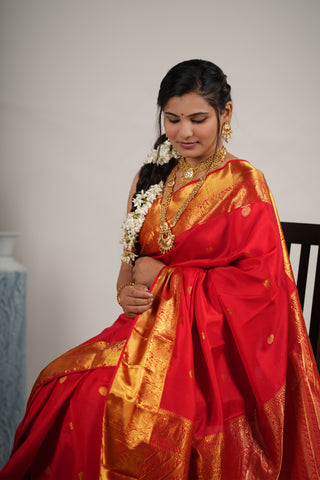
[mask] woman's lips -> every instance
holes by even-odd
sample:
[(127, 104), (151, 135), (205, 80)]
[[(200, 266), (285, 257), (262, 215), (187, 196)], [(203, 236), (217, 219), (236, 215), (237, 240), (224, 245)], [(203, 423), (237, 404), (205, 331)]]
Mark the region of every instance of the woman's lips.
[(197, 143), (198, 142), (179, 142), (179, 144), (182, 148), (186, 149), (190, 149), (194, 147)]

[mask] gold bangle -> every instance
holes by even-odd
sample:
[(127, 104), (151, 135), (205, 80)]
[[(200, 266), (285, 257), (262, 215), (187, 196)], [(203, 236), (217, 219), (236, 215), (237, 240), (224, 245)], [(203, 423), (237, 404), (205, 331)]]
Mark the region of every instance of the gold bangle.
[(120, 299), (120, 294), (123, 288), (127, 286), (133, 286), (136, 284), (133, 282), (128, 282), (124, 284), (119, 287), (117, 291), (117, 300), (119, 305), (121, 306)]

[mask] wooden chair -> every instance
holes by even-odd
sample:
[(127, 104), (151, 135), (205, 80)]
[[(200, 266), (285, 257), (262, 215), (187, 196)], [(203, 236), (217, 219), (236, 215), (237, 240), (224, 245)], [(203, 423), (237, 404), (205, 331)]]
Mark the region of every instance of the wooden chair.
[(297, 287), (302, 308), (304, 308), (306, 288), (308, 276), (310, 250), (312, 244), (318, 246), (314, 287), (312, 297), (312, 302), (309, 335), (310, 340), (317, 363), (318, 368), (320, 372), (320, 225), (314, 224), (297, 223), (291, 222), (281, 222), (283, 231), (289, 254), (292, 244), (297, 244), (301, 245), (297, 279)]

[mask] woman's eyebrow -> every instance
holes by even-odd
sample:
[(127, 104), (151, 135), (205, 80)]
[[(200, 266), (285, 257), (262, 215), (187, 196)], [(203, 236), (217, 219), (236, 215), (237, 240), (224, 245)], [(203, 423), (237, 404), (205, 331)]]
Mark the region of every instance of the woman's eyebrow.
[[(208, 112), (197, 112), (187, 115), (187, 117), (190, 117), (198, 115), (206, 115), (210, 113)], [(165, 111), (164, 113), (167, 115), (170, 115), (175, 117), (179, 117), (179, 115), (175, 114), (174, 113)]]

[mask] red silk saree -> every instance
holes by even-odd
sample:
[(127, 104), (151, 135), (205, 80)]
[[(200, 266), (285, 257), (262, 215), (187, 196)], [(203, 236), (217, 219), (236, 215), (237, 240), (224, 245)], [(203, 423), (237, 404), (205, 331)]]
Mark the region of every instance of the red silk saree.
[[(262, 174), (245, 161), (235, 160), (209, 175), (201, 189), (188, 206), (173, 231), (176, 236), (174, 249), (164, 255), (159, 255), (158, 246), (160, 198), (155, 201), (148, 213), (140, 234), (142, 253), (160, 259), (166, 264), (151, 287), (155, 298), (151, 309), (132, 320), (122, 315), (115, 324), (84, 344), (66, 353), (50, 364), (39, 376), (28, 403), (26, 415), (18, 429), (11, 459), (0, 475), (0, 479), (109, 479), (180, 480), (185, 479), (222, 480), (318, 480), (320, 476), (320, 392), (319, 377), (308, 338), (284, 242), (271, 195)], [(193, 182), (174, 193), (167, 213), (169, 222), (193, 186)]]

